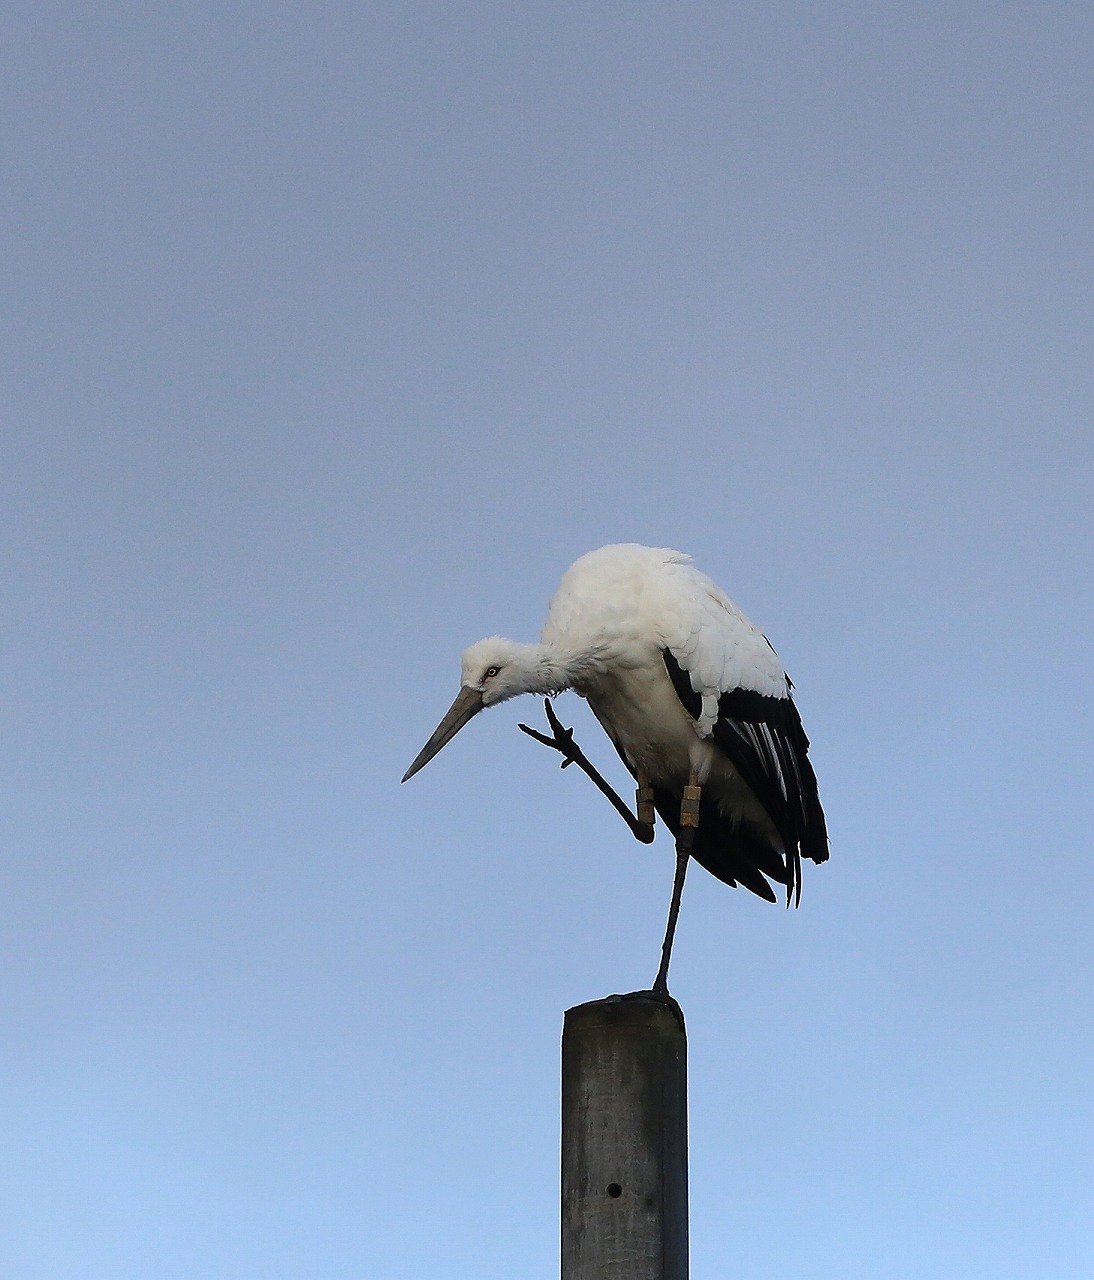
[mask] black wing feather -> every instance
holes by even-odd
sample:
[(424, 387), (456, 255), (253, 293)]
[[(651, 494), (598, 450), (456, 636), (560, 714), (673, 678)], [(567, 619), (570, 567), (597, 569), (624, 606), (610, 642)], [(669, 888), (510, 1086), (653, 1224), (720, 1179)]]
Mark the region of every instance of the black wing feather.
[(775, 697), (739, 689), (724, 693), (719, 700), (719, 718), (713, 729), (713, 737), (757, 796), (784, 840), (788, 852), (821, 863), (828, 859), (828, 837), (814, 770), (808, 756), (809, 743), (791, 695)]
[(662, 650), (664, 663), (678, 698), (691, 717), (697, 720), (702, 713), (702, 695), (693, 688), (690, 677), (668, 648)]
[[(709, 859), (724, 869), (707, 868), (720, 878), (728, 879), (728, 873), (754, 891), (766, 896), (736, 870), (743, 864), (787, 886), (788, 895), (800, 896), (800, 864), (802, 856), (819, 863), (828, 859), (828, 836), (814, 771), (808, 757), (809, 743), (787, 682), (787, 696), (775, 697), (744, 689), (727, 690), (718, 700), (719, 716), (711, 734), (767, 812), (783, 840), (786, 862), (757, 838), (750, 839), (746, 822), (730, 824), (718, 814), (701, 812), (696, 857), (703, 865), (709, 865), (698, 849), (705, 826), (725, 851), (717, 857), (713, 848), (706, 850)], [(693, 689), (689, 675), (668, 649), (663, 651), (665, 665), (681, 703), (694, 719), (702, 710), (702, 696)], [(660, 815), (673, 830), (665, 813)]]

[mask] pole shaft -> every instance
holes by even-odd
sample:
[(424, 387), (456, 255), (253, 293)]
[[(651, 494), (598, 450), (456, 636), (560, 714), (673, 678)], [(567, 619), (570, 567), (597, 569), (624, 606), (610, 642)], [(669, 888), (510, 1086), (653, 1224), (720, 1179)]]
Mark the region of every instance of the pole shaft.
[(588, 1003), (566, 1011), (563, 1036), (562, 1104), (562, 1280), (688, 1280), (686, 1038), (682, 1014), (674, 1001), (638, 993)]

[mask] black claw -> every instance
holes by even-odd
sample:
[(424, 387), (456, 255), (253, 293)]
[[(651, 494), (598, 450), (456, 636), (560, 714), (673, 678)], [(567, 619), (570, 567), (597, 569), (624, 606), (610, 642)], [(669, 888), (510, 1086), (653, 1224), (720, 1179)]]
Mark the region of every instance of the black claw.
[(638, 821), (615, 791), (599, 774), (585, 756), (574, 740), (574, 728), (565, 728), (554, 712), (550, 699), (545, 697), (544, 704), (546, 716), (554, 737), (548, 736), (522, 723), (517, 724), (520, 730), (538, 742), (560, 752), (563, 757), (560, 767), (565, 769), (575, 762), (609, 800), (627, 823), (636, 839), (644, 843), (650, 843), (655, 835), (653, 826)]
[(544, 705), (546, 714), (548, 721), (556, 735), (560, 734), (572, 738), (573, 730), (564, 728), (554, 711), (550, 698), (545, 698)]
[(529, 736), (546, 746), (552, 747), (556, 746), (555, 740), (523, 724), (519, 724), (518, 727)]
[(557, 750), (565, 757), (560, 767), (565, 768), (576, 760), (579, 754), (579, 750), (573, 740), (573, 729), (564, 727), (553, 712), (549, 699), (546, 699), (545, 704), (549, 723), (554, 735), (550, 737), (522, 723), (518, 724), (518, 728), (526, 734), (542, 744)]

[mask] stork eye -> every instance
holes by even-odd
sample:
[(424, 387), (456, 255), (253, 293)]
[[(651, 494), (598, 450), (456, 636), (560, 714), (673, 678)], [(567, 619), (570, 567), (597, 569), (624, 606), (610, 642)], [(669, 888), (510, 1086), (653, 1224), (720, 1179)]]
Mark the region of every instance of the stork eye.
[(495, 677), (499, 674), (500, 668), (494, 665), (487, 668), (484, 674), (483, 679), (489, 679)]

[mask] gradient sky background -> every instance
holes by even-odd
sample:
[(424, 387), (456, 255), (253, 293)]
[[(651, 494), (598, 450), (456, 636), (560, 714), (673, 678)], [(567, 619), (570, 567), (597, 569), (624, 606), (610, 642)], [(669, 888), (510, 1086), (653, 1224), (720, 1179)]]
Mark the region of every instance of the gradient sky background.
[[(3, 147), (0, 850), (0, 1275), (17, 1280), (536, 1280), (557, 1275), (558, 1052), (563, 1009), (653, 979), (673, 868), (670, 843), (638, 847), (592, 788), (515, 730), (541, 713), (530, 699), (482, 717), (406, 788), (398, 780), (457, 690), (459, 650), (491, 631), (533, 639), (562, 570), (585, 549), (627, 539), (687, 549), (769, 634), (797, 685), (832, 832), (831, 863), (808, 868), (801, 911), (789, 913), (692, 871), (672, 971), (690, 1037), (693, 1277), (1076, 1279), (1094, 1274), (1094, 1048), (1090, 919), (1091, 87), (1094, 11), (1082, 3), (55, 4), (7, 5), (0, 88)], [(584, 707), (570, 694), (559, 711), (613, 778), (622, 772)]]

